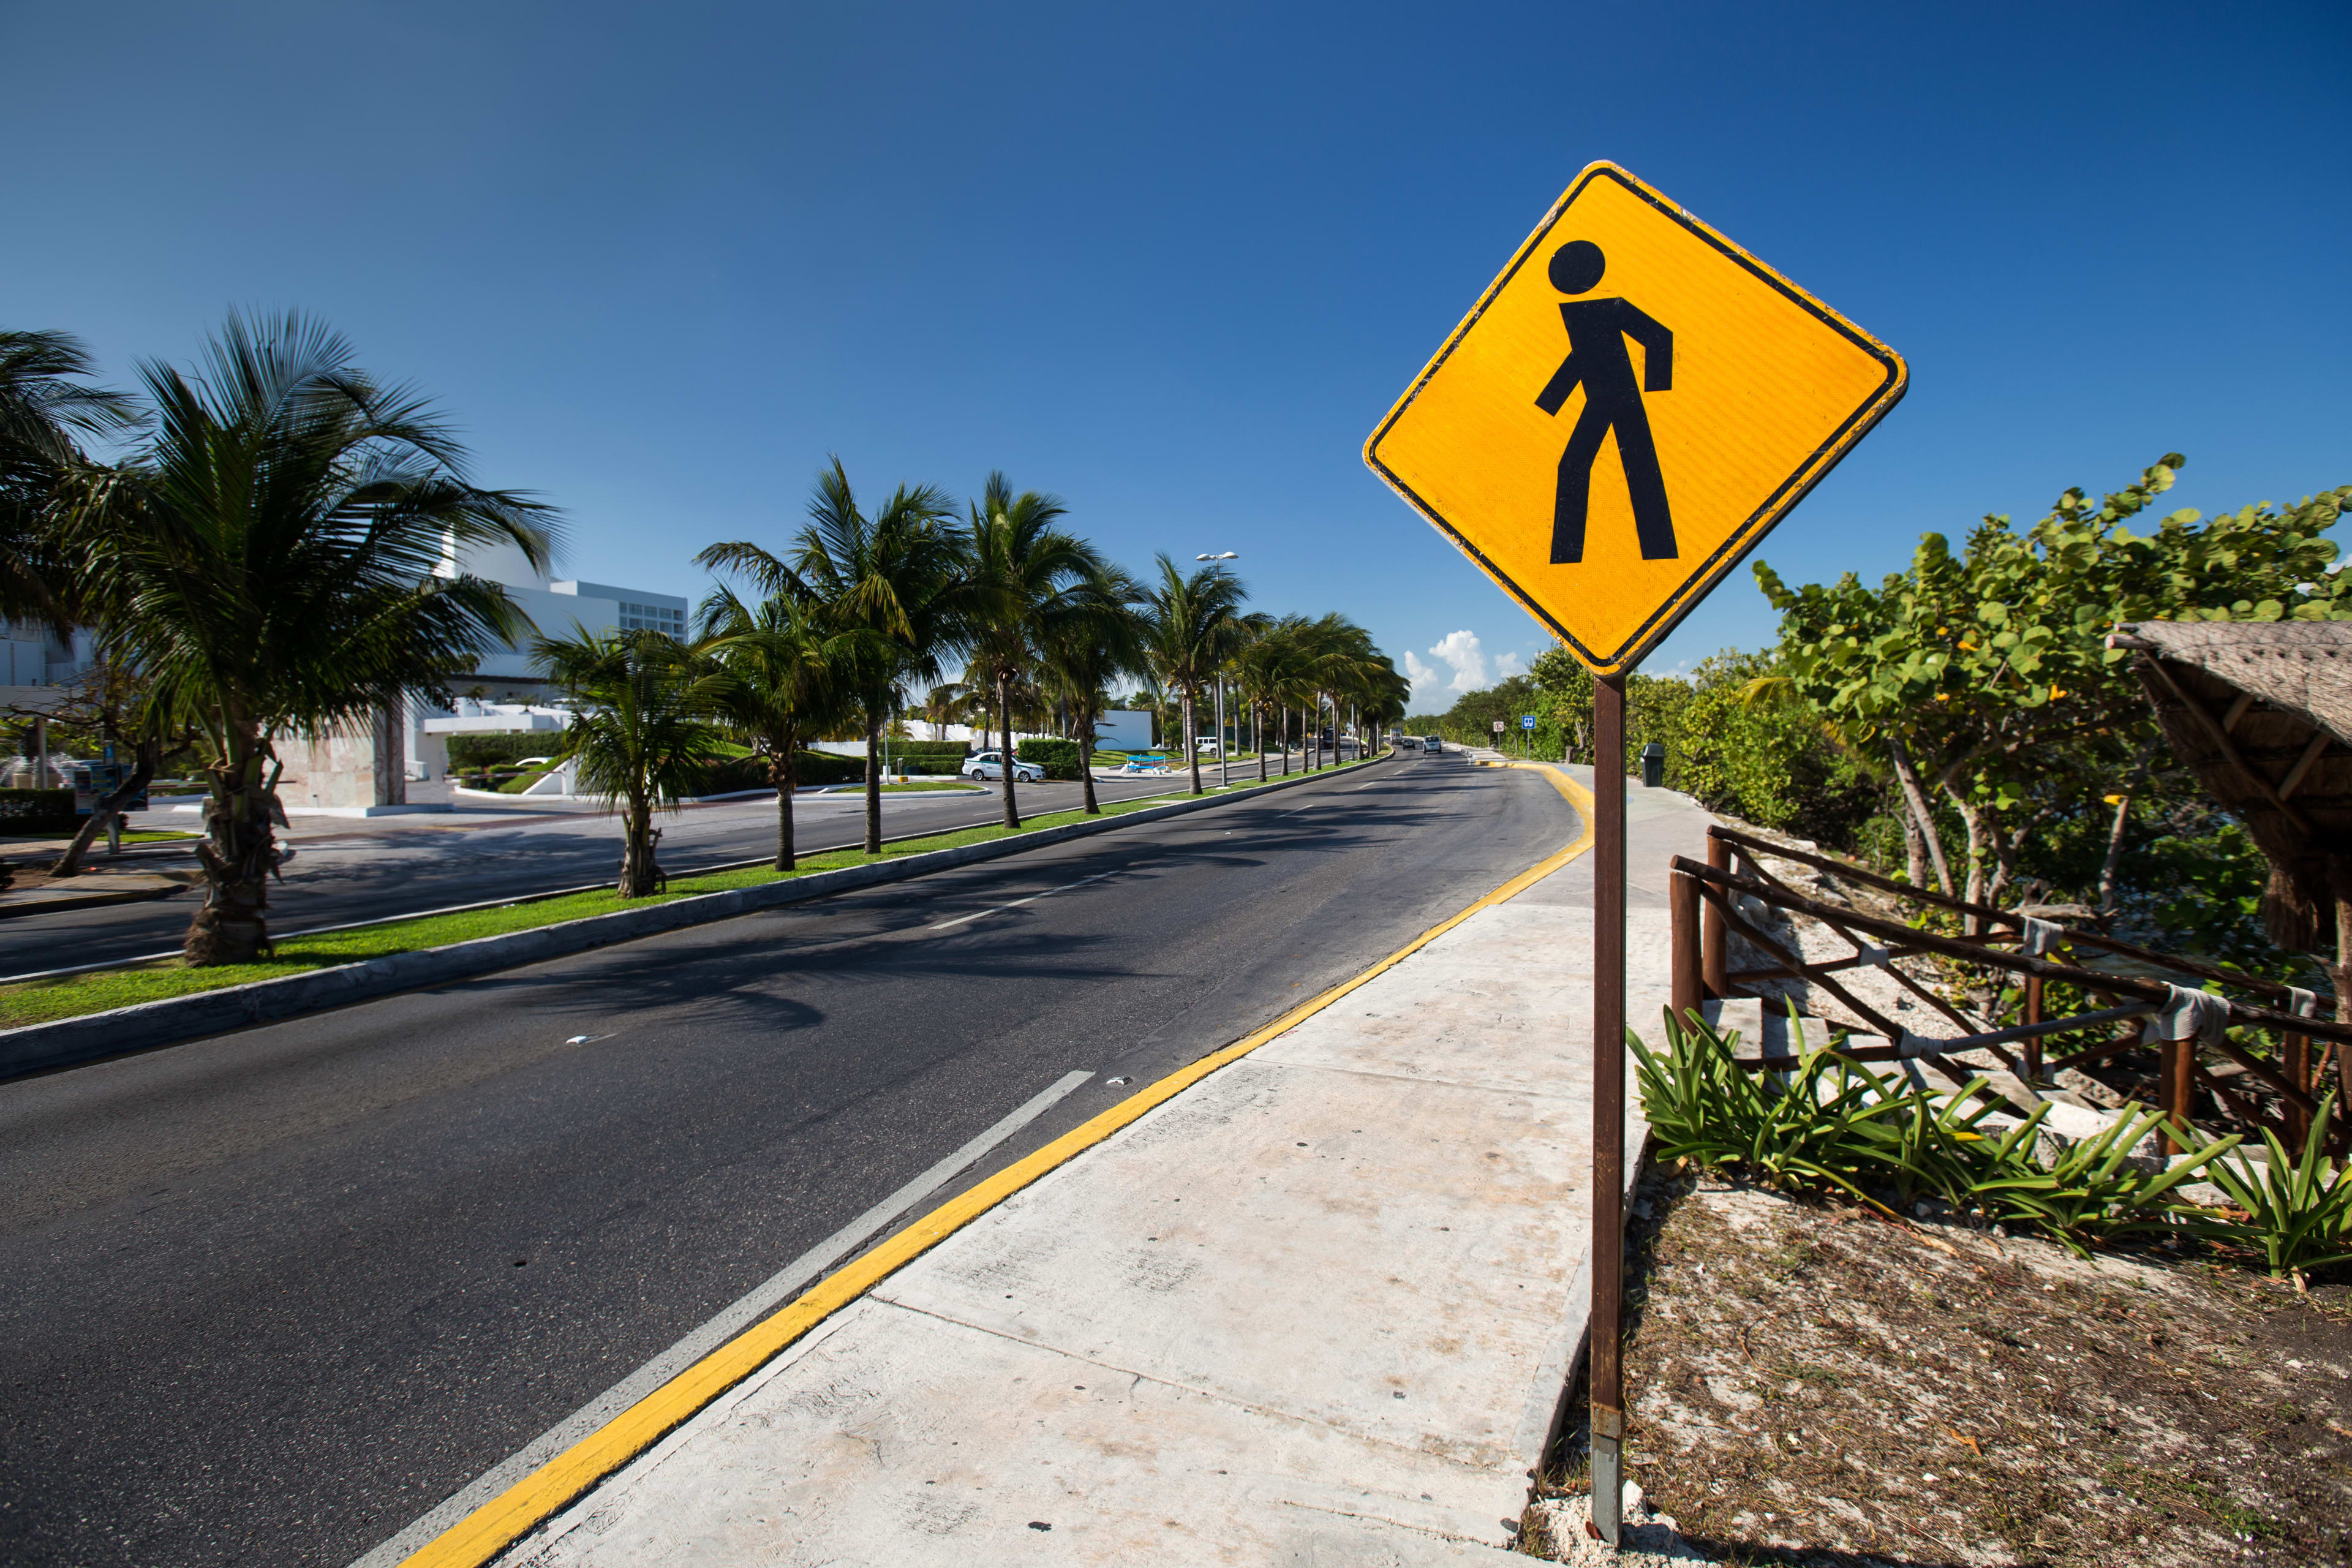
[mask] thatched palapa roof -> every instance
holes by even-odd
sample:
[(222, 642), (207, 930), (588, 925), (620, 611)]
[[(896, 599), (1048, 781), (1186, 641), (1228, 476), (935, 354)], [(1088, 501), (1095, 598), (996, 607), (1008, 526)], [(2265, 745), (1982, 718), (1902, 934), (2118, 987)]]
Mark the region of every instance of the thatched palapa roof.
[(2121, 626), (2108, 644), (2137, 652), (2136, 666), (2170, 748), (2216, 799), (2242, 820), (2273, 868), (2263, 910), (2272, 938), (2284, 948), (2337, 955), (2337, 904), (2352, 905), (2352, 622), (2220, 623), (2148, 621)]

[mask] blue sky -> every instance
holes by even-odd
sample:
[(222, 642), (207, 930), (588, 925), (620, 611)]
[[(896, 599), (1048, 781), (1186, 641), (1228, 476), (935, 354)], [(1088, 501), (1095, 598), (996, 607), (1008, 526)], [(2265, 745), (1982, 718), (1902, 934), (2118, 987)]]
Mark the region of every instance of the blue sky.
[[(142, 355), (184, 359), (229, 304), (314, 310), (355, 338), (367, 364), (424, 384), (467, 430), (484, 481), (539, 489), (571, 516), (572, 575), (698, 594), (689, 555), (715, 539), (784, 540), (829, 452), (869, 491), (908, 479), (973, 494), (991, 468), (1067, 499), (1074, 522), (1126, 562), (1233, 548), (1261, 607), (1349, 613), (1427, 670), (1418, 707), (1538, 652), (1538, 629), (1362, 467), (1360, 441), (1578, 167), (1618, 161), (1901, 350), (1914, 374), (1910, 396), (1758, 552), (1795, 581), (1896, 570), (1923, 530), (1961, 531), (1985, 510), (2034, 517), (2068, 484), (2115, 489), (2168, 449), (2190, 457), (2174, 503), (2214, 510), (2352, 481), (2352, 140), (2342, 115), (2352, 11), (2339, 2), (2277, 5), (1279, 6), (257, 4), (0, 8), (9, 73), (0, 321), (81, 332), (121, 384)], [(1660, 671), (1772, 637), (1775, 620), (1742, 569), (1650, 661)]]

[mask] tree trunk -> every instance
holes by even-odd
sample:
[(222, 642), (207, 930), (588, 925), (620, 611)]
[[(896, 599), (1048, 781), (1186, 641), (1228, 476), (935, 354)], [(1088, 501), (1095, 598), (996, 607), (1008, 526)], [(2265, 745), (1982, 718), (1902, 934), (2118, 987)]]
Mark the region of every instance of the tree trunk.
[(2099, 910), (2109, 914), (2116, 910), (2116, 885), (2128, 825), (2130, 809), (2138, 790), (2145, 784), (2158, 742), (2153, 738), (2143, 743), (2134, 771), (2117, 800), (2098, 881)]
[(1268, 776), (1266, 757), (1263, 744), (1262, 723), (1263, 708), (1254, 702), (1252, 709), (1252, 727), (1254, 749), (1256, 752), (1260, 784), (1266, 784)]
[(658, 836), (652, 827), (652, 802), (645, 797), (633, 797), (624, 802), (625, 841), (616, 889), (618, 896), (625, 900), (649, 896), (660, 890), (665, 880), (656, 863), (655, 842)]
[(1187, 686), (1181, 695), (1183, 742), (1188, 753), (1192, 792), (1195, 796), (1202, 794), (1197, 743), (1194, 732), (1193, 700), (1191, 689)]
[(283, 814), (263, 776), (266, 759), (257, 733), (229, 731), (226, 756), (206, 769), (212, 784), (205, 812), (205, 837), (195, 848), (206, 879), (205, 903), (194, 915), (184, 946), (184, 958), (191, 968), (256, 962), (272, 951), (267, 931), (268, 879), (278, 862), (272, 827)]
[(1925, 843), (1916, 816), (1906, 802), (1902, 805), (1901, 814), (1905, 836), (1906, 878), (1913, 887), (1926, 887), (1928, 872)]
[(1100, 815), (1092, 772), (1092, 759), (1096, 733), (1094, 717), (1089, 713), (1076, 721), (1076, 729), (1081, 755), (1080, 768), (1083, 797), (1083, 812), (1087, 815)]
[(866, 837), (863, 852), (876, 856), (881, 852), (881, 807), (878, 751), (881, 725), (869, 712), (866, 732)]
[(52, 879), (79, 875), (83, 858), (110, 819), (121, 816), (124, 806), (144, 791), (153, 776), (160, 758), (160, 744), (149, 742), (139, 744), (134, 772), (122, 786), (97, 804), (89, 820), (83, 824), (66, 850), (46, 873)]
[[(1981, 902), (1985, 880), (1985, 863), (1988, 854), (1986, 811), (1965, 801), (1947, 784), (1946, 792), (1961, 816), (1968, 831), (1966, 877), (1961, 896), (1966, 902)], [(1972, 936), (1979, 933), (1978, 916), (1963, 917), (1963, 934)]]
[(1935, 823), (1917, 774), (1907, 752), (1899, 741), (1888, 738), (1889, 756), (1902, 787), (1902, 792), (1925, 842), (1936, 873), (1937, 888), (1947, 898), (1954, 895), (1954, 884)]
[(788, 729), (782, 733), (781, 753), (771, 758), (770, 767), (772, 778), (778, 789), (778, 837), (774, 868), (781, 872), (793, 871), (796, 866), (793, 810), (797, 788), (795, 732)]
[(1016, 804), (1014, 770), (1015, 761), (1012, 727), (1011, 693), (1009, 679), (1001, 670), (996, 682), (1002, 724), (1003, 749), (1001, 753), (1003, 793), (1003, 810), (1004, 825), (1008, 829), (1018, 830), (1022, 826)]

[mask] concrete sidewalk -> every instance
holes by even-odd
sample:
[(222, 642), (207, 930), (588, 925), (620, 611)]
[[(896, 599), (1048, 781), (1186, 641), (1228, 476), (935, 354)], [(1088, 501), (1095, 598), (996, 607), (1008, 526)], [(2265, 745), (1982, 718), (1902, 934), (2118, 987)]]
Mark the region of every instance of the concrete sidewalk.
[[(1491, 1560), (1512, 1538), (1584, 1329), (1590, 1130), (1590, 857), (1447, 931), (1421, 951), (1003, 1203), (845, 1309), (509, 1552), (503, 1562), (557, 1564), (1433, 1563)], [(1706, 819), (1683, 798), (1632, 790), (1629, 1017), (1654, 1020), (1666, 997), (1665, 858), (1701, 844)]]

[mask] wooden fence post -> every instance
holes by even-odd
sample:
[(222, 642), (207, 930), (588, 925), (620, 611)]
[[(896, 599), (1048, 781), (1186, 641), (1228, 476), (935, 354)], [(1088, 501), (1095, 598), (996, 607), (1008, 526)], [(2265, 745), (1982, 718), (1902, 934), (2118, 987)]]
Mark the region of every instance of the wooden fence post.
[[(1722, 911), (1712, 900), (1703, 902), (1701, 916), (1702, 942), (1702, 983), (1707, 994), (1717, 999), (1727, 999), (1727, 930)], [(1728, 871), (1730, 868), (1730, 843), (1710, 833), (1707, 841), (1707, 863), (1711, 869)]]
[(1672, 871), (1669, 881), (1669, 900), (1672, 934), (1671, 1006), (1677, 1026), (1688, 1026), (1688, 1015), (1699, 1011), (1704, 999), (1700, 932), (1702, 902), (1696, 879), (1685, 872)]

